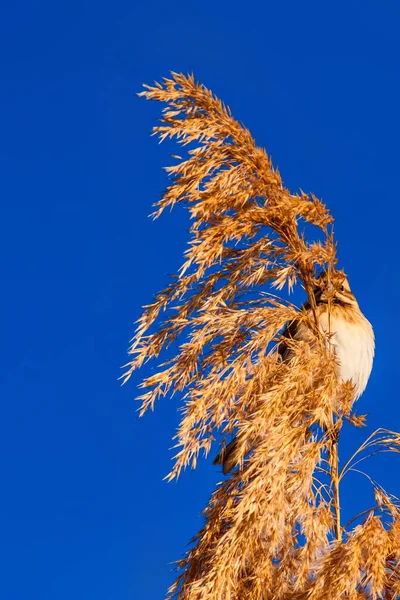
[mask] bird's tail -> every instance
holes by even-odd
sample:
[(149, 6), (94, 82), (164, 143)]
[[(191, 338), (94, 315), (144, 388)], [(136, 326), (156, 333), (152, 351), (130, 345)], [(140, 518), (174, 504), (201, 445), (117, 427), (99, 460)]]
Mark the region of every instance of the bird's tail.
[(216, 457), (213, 462), (214, 465), (222, 465), (223, 474), (225, 475), (234, 469), (238, 462), (236, 454), (238, 444), (236, 436), (227, 446), (222, 449)]

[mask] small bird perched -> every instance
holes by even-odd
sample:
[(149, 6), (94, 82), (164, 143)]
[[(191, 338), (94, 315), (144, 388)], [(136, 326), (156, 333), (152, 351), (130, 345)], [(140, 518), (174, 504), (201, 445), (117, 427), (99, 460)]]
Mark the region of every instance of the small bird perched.
[[(354, 400), (358, 399), (365, 389), (371, 372), (375, 348), (373, 328), (361, 311), (355, 297), (351, 291), (346, 277), (342, 271), (335, 271), (328, 275), (325, 271), (318, 278), (318, 284), (314, 290), (314, 294), (316, 306), (316, 316), (320, 331), (324, 334), (329, 334), (329, 343), (335, 355), (337, 365), (336, 372), (339, 382), (351, 381), (354, 387)], [(302, 341), (312, 341), (313, 335), (303, 320), (293, 320), (286, 328), (283, 333), (283, 339), (279, 345), (278, 352), (284, 362), (290, 360), (292, 353), (289, 345), (285, 344), (284, 338)], [(224, 474), (229, 473), (238, 463), (236, 455), (237, 441), (235, 437), (216, 457), (213, 464), (222, 464)], [(309, 300), (301, 307), (307, 311), (312, 311)]]

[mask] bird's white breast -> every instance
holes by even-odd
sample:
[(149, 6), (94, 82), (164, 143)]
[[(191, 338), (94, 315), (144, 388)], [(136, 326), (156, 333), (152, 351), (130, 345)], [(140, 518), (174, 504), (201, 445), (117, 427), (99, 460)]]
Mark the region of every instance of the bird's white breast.
[(360, 312), (357, 319), (354, 321), (343, 318), (331, 314), (329, 322), (327, 312), (319, 316), (319, 321), (321, 329), (324, 333), (330, 332), (329, 341), (334, 350), (337, 362), (337, 372), (338, 378), (342, 381), (352, 381), (354, 386), (355, 400), (362, 394), (366, 387), (371, 372), (374, 354), (374, 336), (372, 327), (368, 320)]

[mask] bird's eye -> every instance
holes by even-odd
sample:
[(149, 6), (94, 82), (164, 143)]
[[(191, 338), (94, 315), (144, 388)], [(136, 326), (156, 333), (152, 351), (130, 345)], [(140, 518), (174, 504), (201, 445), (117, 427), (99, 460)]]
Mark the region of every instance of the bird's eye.
[(342, 292), (346, 291), (345, 290), (345, 289), (344, 285), (341, 285), (340, 290)]

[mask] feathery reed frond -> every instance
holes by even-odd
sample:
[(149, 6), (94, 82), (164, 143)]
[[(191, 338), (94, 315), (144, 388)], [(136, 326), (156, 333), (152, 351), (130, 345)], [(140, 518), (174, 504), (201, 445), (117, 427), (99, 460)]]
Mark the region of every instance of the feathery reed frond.
[[(237, 600), (357, 598), (395, 598), (400, 589), (398, 566), (400, 547), (398, 504), (375, 484), (377, 509), (391, 517), (383, 521), (371, 508), (364, 523), (349, 531), (340, 522), (339, 482), (361, 459), (357, 452), (339, 473), (337, 442), (344, 417), (361, 426), (364, 420), (351, 414), (354, 386), (337, 380), (337, 362), (331, 348), (330, 333), (321, 333), (317, 317), (318, 275), (323, 269), (329, 279), (336, 277), (336, 248), (331, 227), (333, 219), (324, 204), (312, 194), (292, 194), (284, 185), (265, 150), (257, 146), (248, 130), (234, 119), (229, 109), (194, 77), (173, 73), (170, 79), (146, 88), (141, 96), (166, 103), (160, 124), (153, 131), (162, 140), (173, 138), (188, 149), (187, 157), (166, 170), (172, 181), (156, 206), (155, 219), (167, 208), (183, 203), (192, 219), (189, 245), (180, 273), (144, 310), (133, 338), (124, 382), (149, 359), (158, 359), (163, 350), (174, 343), (175, 355), (142, 383), (141, 415), (161, 397), (180, 393), (185, 401), (176, 439), (178, 449), (169, 479), (177, 478), (185, 467), (196, 466), (201, 451), (207, 456), (216, 437), (224, 449), (226, 437), (236, 432), (236, 461), (240, 466), (215, 490), (205, 511), (205, 523), (179, 567), (181, 571), (168, 597), (189, 600)], [(371, 453), (398, 448), (399, 434), (382, 430), (367, 440), (359, 452)], [(296, 284), (304, 289), (307, 303), (300, 309), (271, 292), (287, 287), (290, 292)], [(285, 326), (295, 321), (307, 330), (307, 340), (296, 339)], [(290, 350), (290, 360), (282, 360), (282, 346)]]

